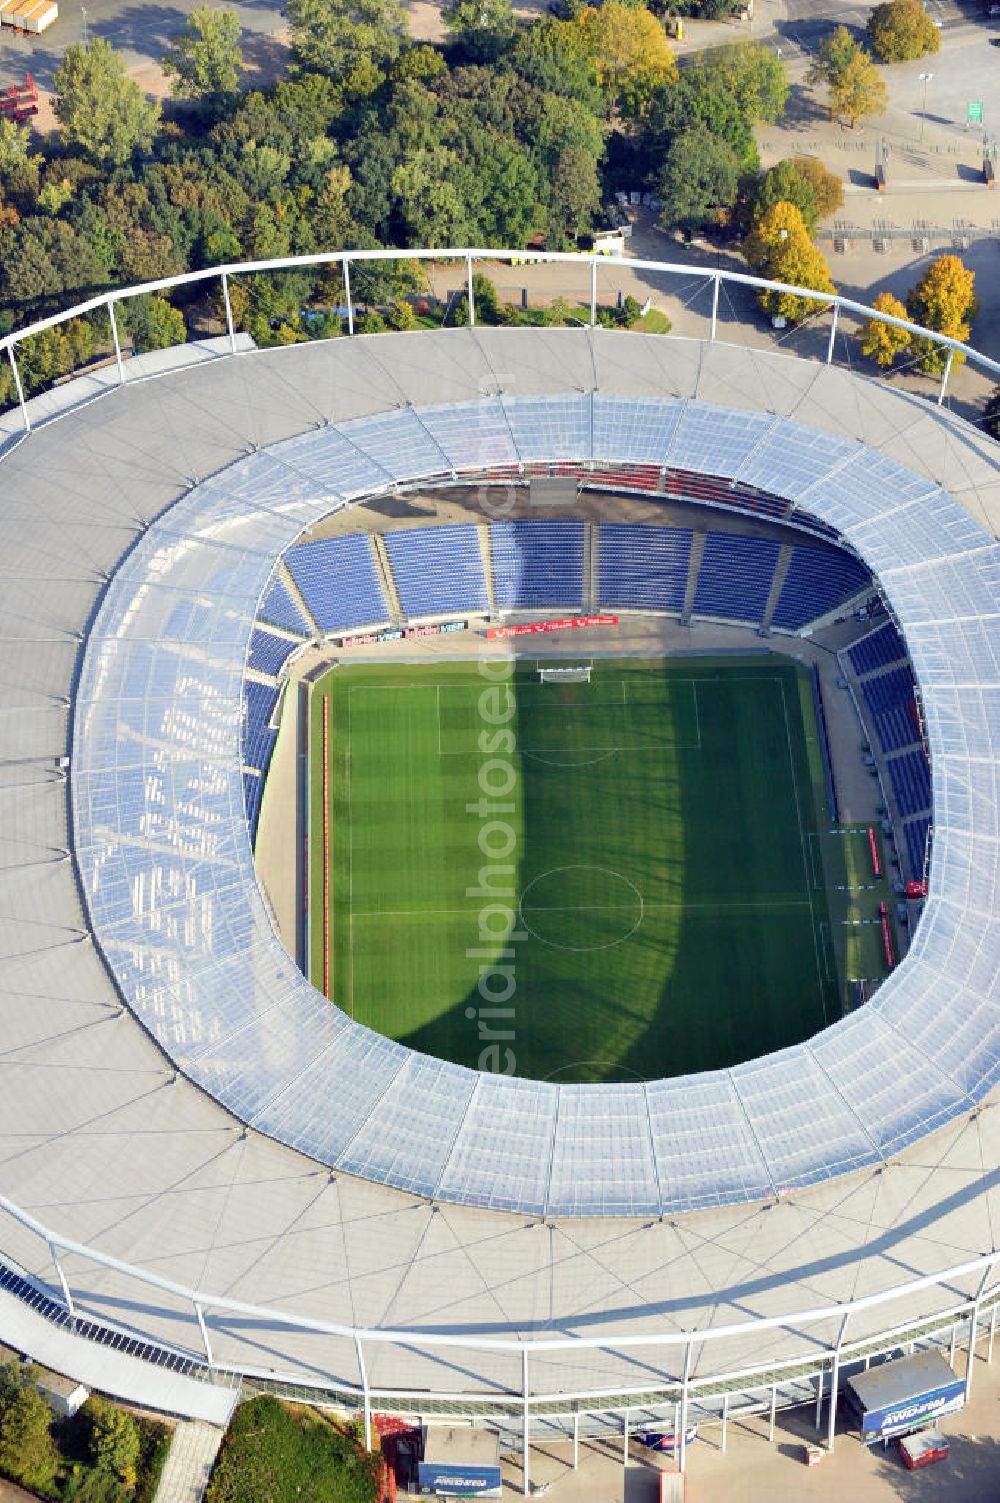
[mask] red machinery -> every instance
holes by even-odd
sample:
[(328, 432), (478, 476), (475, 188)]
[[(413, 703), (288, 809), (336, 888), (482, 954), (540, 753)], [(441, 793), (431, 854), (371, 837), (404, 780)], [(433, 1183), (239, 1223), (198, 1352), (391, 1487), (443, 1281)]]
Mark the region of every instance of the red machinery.
[(0, 91), (0, 118), (12, 119), (16, 124), (23, 124), (38, 113), (39, 103), (38, 89), (30, 73), (27, 72), (25, 86), (10, 85), (7, 89)]

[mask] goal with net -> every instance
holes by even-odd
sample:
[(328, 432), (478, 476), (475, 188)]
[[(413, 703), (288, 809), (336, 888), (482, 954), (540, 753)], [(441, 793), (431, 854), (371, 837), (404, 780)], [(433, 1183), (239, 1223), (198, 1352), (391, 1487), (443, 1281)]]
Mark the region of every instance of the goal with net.
[(574, 666), (546, 667), (538, 667), (539, 675), (541, 683), (562, 682), (591, 682), (592, 665), (576, 665)]

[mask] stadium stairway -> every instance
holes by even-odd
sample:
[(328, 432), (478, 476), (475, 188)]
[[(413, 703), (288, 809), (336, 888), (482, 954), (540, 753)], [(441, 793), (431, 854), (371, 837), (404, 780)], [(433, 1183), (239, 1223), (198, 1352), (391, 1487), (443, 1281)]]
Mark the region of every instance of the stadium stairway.
[(320, 629), (313, 616), (294, 578), (283, 559), (279, 564), (277, 572), (286, 591), (310, 627), (312, 635), (316, 636), (320, 635)]
[(769, 595), (766, 603), (761, 622), (761, 629), (766, 631), (770, 628), (793, 556), (793, 544), (783, 544), (776, 565)]
[(397, 627), (405, 619), (391, 563), (384, 539), (381, 534), (373, 533), (369, 538), (377, 573), (380, 578), (384, 595), (389, 606), (391, 623)]
[(480, 555), (486, 586), (489, 614), (492, 618), (497, 615), (496, 589), (490, 538), (490, 531), (488, 522), (477, 523), (477, 533)]
[(689, 561), (688, 574), (681, 619), (682, 625), (691, 625), (700, 568), (706, 545), (706, 530), (696, 529), (693, 535)]
[(586, 613), (591, 613), (596, 610), (600, 592), (599, 585), (600, 528), (597, 523), (584, 522), (583, 558), (583, 608)]

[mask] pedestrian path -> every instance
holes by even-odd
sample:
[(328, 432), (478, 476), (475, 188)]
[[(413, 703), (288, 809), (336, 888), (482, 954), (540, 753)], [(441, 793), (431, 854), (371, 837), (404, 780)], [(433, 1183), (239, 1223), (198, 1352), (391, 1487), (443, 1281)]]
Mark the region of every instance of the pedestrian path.
[(201, 1503), (224, 1432), (221, 1428), (202, 1421), (182, 1421), (177, 1424), (171, 1446), (153, 1503)]

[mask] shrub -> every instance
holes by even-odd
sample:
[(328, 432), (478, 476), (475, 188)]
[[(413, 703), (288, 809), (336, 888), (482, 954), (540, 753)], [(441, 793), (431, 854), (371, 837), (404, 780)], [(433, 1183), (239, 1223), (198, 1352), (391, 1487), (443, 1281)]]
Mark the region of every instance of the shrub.
[(351, 1437), (309, 1411), (286, 1406), (271, 1396), (262, 1396), (240, 1406), (231, 1422), (209, 1483), (206, 1503), (341, 1503), (374, 1503), (378, 1496), (382, 1457), (365, 1453)]

